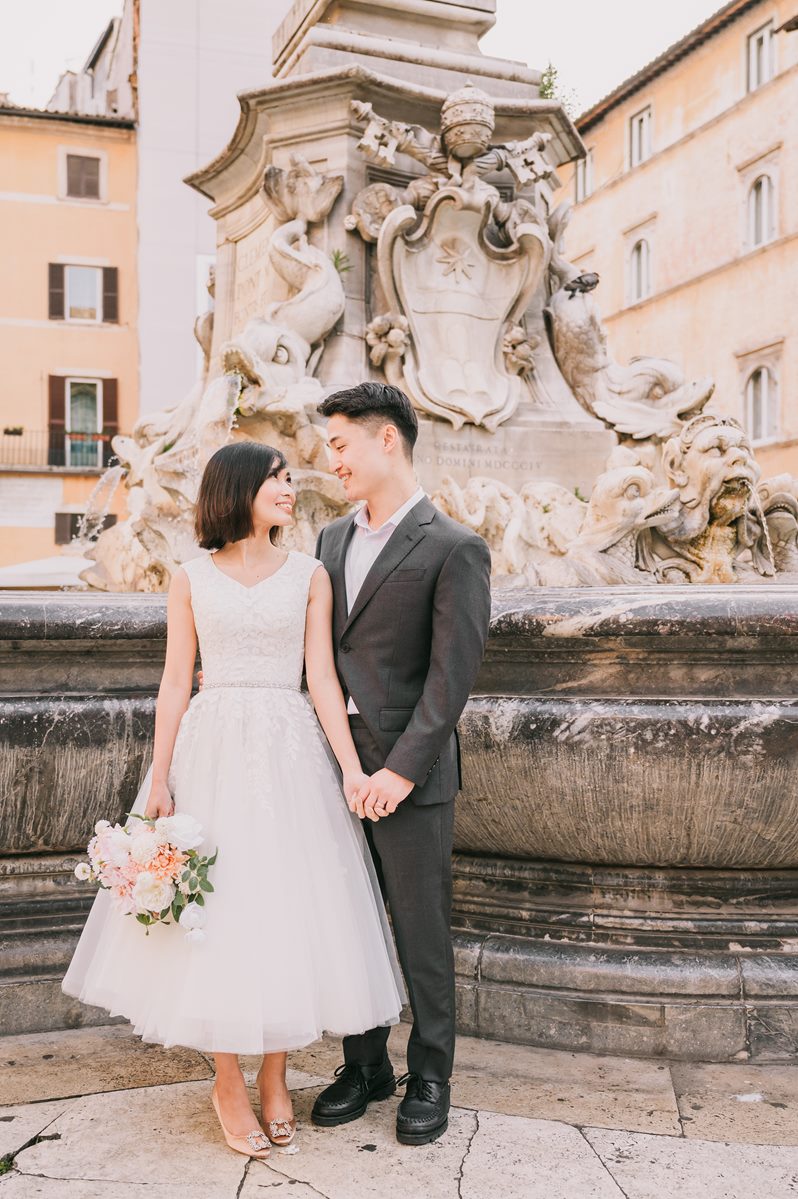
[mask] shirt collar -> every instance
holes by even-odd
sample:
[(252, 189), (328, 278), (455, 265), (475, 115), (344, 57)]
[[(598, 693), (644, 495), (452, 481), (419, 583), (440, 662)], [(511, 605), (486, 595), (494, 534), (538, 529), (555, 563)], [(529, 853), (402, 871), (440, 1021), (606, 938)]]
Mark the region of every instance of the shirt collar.
[(410, 511), (426, 494), (420, 485), (415, 493), (398, 509), (386, 520), (379, 530), (371, 530), (369, 525), (367, 504), (363, 504), (358, 510), (354, 519), (355, 525), (373, 535), (381, 533), (388, 527), (395, 529), (398, 525)]

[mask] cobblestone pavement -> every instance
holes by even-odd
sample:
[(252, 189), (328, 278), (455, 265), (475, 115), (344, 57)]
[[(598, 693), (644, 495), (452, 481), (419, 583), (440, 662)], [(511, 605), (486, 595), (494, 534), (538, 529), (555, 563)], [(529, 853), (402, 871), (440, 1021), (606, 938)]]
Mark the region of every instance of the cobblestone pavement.
[[(396, 1099), (373, 1105), (363, 1119), (335, 1130), (319, 1130), (308, 1122), (312, 1101), (340, 1060), (339, 1046), (332, 1038), (291, 1056), (290, 1082), (300, 1123), (296, 1152), (274, 1153), (268, 1163), (247, 1161), (226, 1148), (210, 1105), (211, 1062), (195, 1051), (143, 1045), (124, 1024), (0, 1039), (0, 1153), (5, 1171), (0, 1177), (0, 1199), (267, 1199), (426, 1199), (713, 1199), (792, 1199), (798, 1195), (798, 1066), (702, 1065), (588, 1056), (460, 1037), (453, 1087), (453, 1110), (448, 1134), (423, 1149), (399, 1146), (393, 1134)], [(393, 1030), (390, 1049), (397, 1071), (402, 1068), (406, 1025)], [(248, 1079), (253, 1084), (256, 1062), (246, 1059)]]

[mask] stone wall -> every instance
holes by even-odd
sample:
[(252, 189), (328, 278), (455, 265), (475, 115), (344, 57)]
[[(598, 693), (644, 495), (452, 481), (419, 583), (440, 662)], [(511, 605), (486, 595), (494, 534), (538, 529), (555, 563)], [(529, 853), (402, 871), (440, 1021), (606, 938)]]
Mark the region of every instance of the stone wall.
[[(478, 684), (460, 725), (465, 789), (457, 802), (454, 924), (460, 1030), (512, 1041), (602, 1052), (707, 1059), (791, 1060), (798, 1056), (798, 729), (794, 688), (798, 655), (798, 589), (766, 586), (496, 591), (490, 642)], [(105, 1014), (65, 999), (59, 985), (92, 897), (91, 891), (71, 871), (98, 818), (120, 819), (129, 808), (148, 764), (155, 699), (164, 652), (165, 598), (140, 595), (0, 595), (0, 718), (4, 801), (0, 815), (0, 1030), (29, 1031), (103, 1021)]]

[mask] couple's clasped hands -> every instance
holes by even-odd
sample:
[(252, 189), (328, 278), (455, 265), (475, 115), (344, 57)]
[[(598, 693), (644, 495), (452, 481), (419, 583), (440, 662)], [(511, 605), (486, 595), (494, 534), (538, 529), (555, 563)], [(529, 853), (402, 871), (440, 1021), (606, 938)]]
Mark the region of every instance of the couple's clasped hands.
[(344, 774), (344, 793), (351, 811), (363, 819), (368, 819), (375, 822), (392, 814), (413, 789), (415, 784), (387, 768), (383, 768), (370, 776), (361, 771)]
[[(374, 822), (393, 813), (414, 788), (415, 784), (387, 768), (383, 768), (370, 776), (359, 768), (350, 772), (344, 772), (343, 789), (350, 810), (362, 819), (369, 819)], [(204, 673), (200, 670), (197, 674), (200, 691), (204, 685)], [(166, 805), (168, 791), (163, 797), (164, 803), (163, 812), (167, 814)], [(171, 804), (171, 795), (167, 799)]]

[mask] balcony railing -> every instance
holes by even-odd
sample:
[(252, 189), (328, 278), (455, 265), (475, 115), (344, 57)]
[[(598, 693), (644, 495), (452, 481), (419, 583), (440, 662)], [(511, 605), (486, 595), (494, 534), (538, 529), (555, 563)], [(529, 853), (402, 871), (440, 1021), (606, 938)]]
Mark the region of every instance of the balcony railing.
[(69, 467), (75, 469), (95, 469), (105, 467), (115, 460), (110, 439), (116, 435), (116, 431), (92, 433), (42, 431), (18, 429), (13, 426), (0, 427), (0, 467), (18, 466), (35, 467)]

